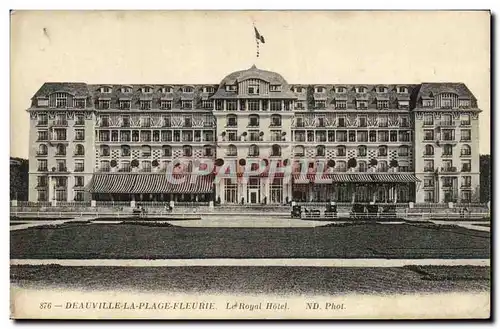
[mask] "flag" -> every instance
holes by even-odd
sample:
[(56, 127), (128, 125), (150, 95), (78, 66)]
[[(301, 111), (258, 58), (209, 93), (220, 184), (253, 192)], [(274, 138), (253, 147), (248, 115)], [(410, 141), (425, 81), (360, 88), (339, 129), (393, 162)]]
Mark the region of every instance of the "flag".
[(255, 35), (256, 39), (259, 41), (263, 43), (265, 43), (265, 41), (264, 36), (260, 34), (256, 27), (254, 25)]

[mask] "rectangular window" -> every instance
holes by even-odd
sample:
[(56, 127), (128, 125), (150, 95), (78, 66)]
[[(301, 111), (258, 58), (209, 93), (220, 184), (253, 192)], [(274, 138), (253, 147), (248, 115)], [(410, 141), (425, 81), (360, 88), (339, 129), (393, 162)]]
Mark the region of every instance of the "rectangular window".
[(400, 121), (401, 127), (409, 127), (409, 118), (405, 116), (402, 116)]
[(252, 95), (256, 95), (259, 94), (259, 86), (249, 86), (248, 89), (248, 94)]
[(282, 134), (281, 130), (272, 130), (270, 131), (271, 137), (271, 141), (281, 141), (281, 132)]
[(331, 130), (329, 130), (328, 133), (328, 141), (331, 142), (335, 142), (335, 131)]
[(214, 105), (213, 101), (209, 100), (203, 100), (202, 103), (202, 108), (207, 109), (213, 109), (213, 103)]
[(378, 126), (381, 127), (388, 127), (388, 118), (385, 114), (384, 116), (379, 116), (378, 121)]
[(37, 187), (47, 187), (48, 185), (48, 177), (46, 176), (38, 176), (37, 179)]
[(461, 186), (464, 187), (471, 187), (471, 176), (463, 176), (462, 178), (462, 182)]
[(381, 100), (377, 101), (377, 108), (380, 109), (385, 109), (389, 108), (389, 101), (387, 100)]
[(454, 134), (455, 130), (449, 129), (443, 129), (442, 132), (442, 140), (447, 141), (451, 141), (455, 140), (455, 138)]
[(424, 177), (424, 187), (434, 187), (434, 181), (435, 181), (433, 177)]
[(143, 110), (150, 110), (152, 107), (152, 101), (148, 100), (141, 100), (140, 103), (140, 109)]
[(434, 139), (434, 131), (432, 130), (424, 130), (424, 141), (433, 141)]
[(434, 107), (434, 100), (430, 99), (425, 99), (427, 100), (423, 100), (422, 105), (422, 106), (427, 108)]
[(345, 117), (339, 117), (338, 120), (338, 127), (346, 127), (346, 121)]
[(46, 126), (48, 123), (48, 119), (47, 114), (41, 113), (37, 115), (37, 125), (40, 126)]
[(76, 129), (75, 132), (75, 140), (77, 141), (81, 141), (85, 140), (85, 130), (81, 129)]
[(37, 160), (38, 164), (38, 171), (46, 171), (48, 170), (47, 166), (48, 168), (48, 163), (46, 159), (42, 160)]
[(471, 141), (471, 130), (467, 129), (462, 129), (461, 132), (461, 141)]
[(463, 160), (462, 162), (462, 166), (461, 171), (464, 172), (471, 172), (471, 161), (469, 160)]
[(190, 116), (184, 116), (184, 127), (192, 127), (192, 117)]
[(181, 101), (181, 107), (184, 109), (192, 109), (193, 105), (193, 102), (190, 100), (185, 100)]
[(317, 120), (317, 127), (325, 127), (325, 118), (323, 117), (318, 117)]
[(124, 172), (130, 172), (131, 170), (131, 166), (129, 161), (124, 161), (120, 163), (120, 167), (119, 171)]
[(251, 130), (253, 131), (249, 131), (249, 140), (252, 141), (259, 141), (260, 139), (260, 132), (257, 130)]
[(66, 160), (64, 159), (57, 159), (56, 164), (57, 165), (56, 167), (57, 171), (62, 172), (66, 172), (67, 170), (66, 164)]
[(160, 103), (160, 108), (165, 110), (169, 110), (172, 109), (172, 101), (170, 100), (161, 100)]
[(368, 102), (363, 100), (364, 101), (356, 101), (356, 108), (359, 109), (366, 109), (368, 106)]
[(182, 141), (185, 142), (192, 142), (193, 140), (193, 132), (191, 131), (182, 131)]
[(407, 100), (399, 100), (398, 103), (398, 108), (401, 109), (408, 109), (409, 107), (409, 101)]
[(131, 108), (131, 104), (130, 100), (120, 100), (119, 103), (119, 108), (122, 110), (129, 110)]
[(336, 100), (335, 103), (335, 108), (338, 109), (346, 109), (347, 107), (347, 101), (343, 100)]
[(398, 140), (398, 131), (392, 130), (390, 132), (390, 141), (393, 142), (397, 142)]
[(281, 85), (270, 85), (270, 91), (273, 92), (277, 92), (281, 91)]
[(161, 141), (164, 142), (171, 142), (172, 140), (172, 131), (161, 131)]
[(433, 172), (434, 170), (434, 161), (432, 160), (424, 160), (424, 171), (427, 172)]
[(56, 105), (57, 108), (66, 108), (67, 106), (67, 94), (65, 93), (56, 93), (55, 97)]
[(271, 100), (270, 103), (270, 110), (273, 111), (281, 111), (282, 109), (282, 101), (280, 100)]
[(55, 124), (58, 126), (67, 126), (67, 118), (65, 113), (58, 113), (56, 116), (56, 120)]
[(150, 142), (151, 140), (151, 131), (141, 131), (140, 133), (141, 141), (146, 142)]
[(109, 109), (110, 107), (110, 100), (99, 100), (98, 103), (99, 108), (102, 109)]
[(432, 114), (426, 114), (424, 117), (424, 123), (422, 123), (426, 126), (429, 125), (433, 125), (434, 123), (434, 118)]
[(347, 131), (337, 131), (337, 142), (346, 142), (347, 140)]
[(60, 141), (65, 141), (67, 140), (66, 129), (54, 129), (55, 135), (55, 140)]
[(251, 111), (259, 111), (259, 101), (257, 100), (249, 100), (248, 103), (248, 110)]
[(236, 141), (238, 140), (237, 135), (237, 131), (233, 130), (229, 130), (231, 131), (228, 131), (228, 140), (231, 141)]
[(367, 118), (363, 116), (359, 117), (359, 127), (367, 127)]
[(47, 141), (48, 139), (48, 131), (45, 130), (41, 130), (37, 132), (37, 141)]
[(84, 161), (75, 161), (75, 172), (83, 172), (84, 170)]
[(237, 109), (237, 102), (235, 101), (226, 101), (226, 110), (229, 111), (236, 111)]
[(432, 191), (425, 191), (424, 201), (426, 202), (433, 203), (435, 201), (434, 198), (434, 191), (430, 190)]
[(326, 106), (326, 101), (324, 100), (316, 100), (315, 103), (315, 107), (318, 108), (325, 108)]
[(74, 102), (74, 107), (77, 108), (85, 108), (86, 106), (86, 100), (84, 99), (75, 99)]
[(381, 142), (388, 142), (389, 140), (389, 132), (387, 131), (378, 131), (378, 141)]
[(360, 142), (367, 142), (368, 140), (368, 132), (366, 131), (358, 131), (357, 134), (357, 141)]
[(411, 140), (410, 135), (411, 137), (411, 132), (407, 131), (399, 131), (399, 141), (404, 142), (410, 142)]
[(77, 126), (81, 126), (85, 124), (85, 122), (84, 115), (80, 114), (76, 114), (75, 117), (75, 121), (74, 125)]
[(302, 117), (296, 117), (296, 127), (304, 127), (304, 122)]
[(469, 126), (471, 123), (471, 119), (469, 114), (461, 114), (460, 119), (460, 124), (463, 126)]
[(141, 127), (151, 127), (151, 118), (148, 116), (144, 117), (142, 117), (141, 120)]
[(143, 172), (151, 172), (151, 162), (149, 161), (142, 161), (141, 163), (141, 167)]

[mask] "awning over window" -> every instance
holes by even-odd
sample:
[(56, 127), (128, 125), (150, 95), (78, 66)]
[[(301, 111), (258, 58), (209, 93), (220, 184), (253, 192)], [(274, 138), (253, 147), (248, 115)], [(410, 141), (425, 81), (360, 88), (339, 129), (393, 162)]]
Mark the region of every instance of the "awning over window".
[(194, 194), (211, 193), (213, 190), (213, 176), (197, 176), (193, 177), (189, 174), (185, 175), (176, 175), (173, 179), (169, 179), (166, 174), (150, 173), (146, 174), (126, 173), (111, 173), (107, 174), (95, 174), (88, 186), (88, 190), (93, 193), (125, 193), (129, 194), (134, 193), (190, 193)]
[(303, 175), (298, 174), (294, 175), (294, 184), (308, 184), (310, 183), (319, 184), (340, 183), (343, 182), (347, 183), (351, 182), (356, 183), (399, 183), (420, 182), (413, 174), (404, 174), (396, 173), (390, 174), (368, 173), (346, 173), (344, 174), (324, 174), (320, 176), (317, 176), (313, 174)]

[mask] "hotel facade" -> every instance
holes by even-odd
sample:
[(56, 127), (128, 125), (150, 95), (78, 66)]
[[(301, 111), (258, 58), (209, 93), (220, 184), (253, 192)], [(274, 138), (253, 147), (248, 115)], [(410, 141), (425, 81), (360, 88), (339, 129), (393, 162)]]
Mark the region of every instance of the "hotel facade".
[[(252, 68), (231, 73), (218, 84), (93, 85), (82, 83), (44, 83), (33, 97), (30, 109), (29, 201), (135, 201), (214, 202), (222, 204), (281, 204), (292, 201), (401, 203), (406, 202), (428, 203), (458, 202), (479, 202), (479, 113), (476, 98), (463, 83), (384, 84), (377, 85), (319, 84), (289, 84), (279, 73)], [(269, 175), (270, 164), (291, 169), (291, 180), (282, 175)], [(242, 172), (253, 162), (261, 163), (258, 174), (246, 177)], [(207, 170), (206, 159), (214, 162), (213, 175), (194, 175), (197, 169)], [(181, 184), (172, 184), (165, 173), (191, 177)], [(226, 178), (216, 179), (217, 172), (225, 171), (229, 163), (233, 166)]]

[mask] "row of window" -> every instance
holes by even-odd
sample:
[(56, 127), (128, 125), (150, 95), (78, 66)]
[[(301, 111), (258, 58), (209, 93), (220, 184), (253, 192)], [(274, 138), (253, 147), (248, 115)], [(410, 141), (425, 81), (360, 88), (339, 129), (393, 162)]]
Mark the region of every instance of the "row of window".
[[(436, 178), (432, 176), (428, 176), (430, 177), (424, 177), (424, 188), (428, 188), (437, 186), (436, 185)], [(454, 183), (455, 177), (442, 177), (442, 182), (441, 186), (444, 187), (453, 187)], [(471, 176), (461, 176), (460, 179), (461, 181), (459, 186), (461, 187), (465, 187), (470, 188), (471, 186)]]
[[(432, 141), (436, 140), (451, 141), (455, 141), (456, 136), (455, 135), (455, 129), (441, 129), (440, 133), (435, 133), (435, 131), (431, 129), (425, 129), (424, 132), (424, 141)], [(469, 129), (461, 129), (460, 132), (460, 141), (471, 141), (471, 130)]]
[[(358, 127), (368, 127), (368, 125), (373, 126), (384, 127), (388, 127), (390, 122), (391, 125), (396, 125), (400, 127), (409, 127), (409, 117), (403, 116), (398, 119), (390, 120), (387, 115), (381, 115), (377, 117), (376, 121), (369, 123), (367, 116), (358, 116), (356, 122)], [(353, 122), (348, 122), (347, 117), (345, 116), (337, 116), (337, 127), (347, 127), (348, 124), (353, 126)], [(301, 116), (295, 116), (295, 127), (305, 127), (305, 118)], [(326, 125), (326, 118), (318, 115), (315, 119), (316, 125), (321, 127)]]
[[(215, 155), (215, 150), (214, 146), (209, 145), (205, 145), (203, 148), (203, 156), (211, 157)], [(99, 149), (99, 153), (101, 157), (106, 157), (111, 155), (111, 151), (110, 146), (106, 145), (101, 145)], [(139, 154), (143, 157), (150, 157), (152, 154), (152, 150), (151, 146), (147, 145), (143, 145), (141, 148), (141, 153)], [(125, 157), (131, 156), (131, 150), (130, 146), (126, 145), (122, 145), (120, 148), (120, 156)], [(182, 147), (183, 156), (187, 157), (191, 157), (193, 154), (193, 149), (191, 145), (186, 145)], [(171, 146), (165, 145), (162, 148), (162, 157), (170, 157), (173, 155)]]
[[(143, 110), (150, 110), (154, 108), (157, 108), (165, 110), (170, 110), (174, 108), (180, 107), (182, 109), (192, 109), (196, 103), (191, 100), (181, 100), (178, 106), (171, 100), (160, 100), (157, 107), (152, 107), (156, 103), (151, 100), (140, 100), (139, 103), (138, 109)], [(105, 110), (115, 108), (111, 100), (107, 99), (99, 99), (97, 103), (97, 109)], [(131, 100), (119, 100), (117, 108), (121, 110), (130, 110), (132, 106)], [(213, 109), (214, 102), (210, 100), (203, 100), (201, 103), (201, 108), (209, 110)]]
[(114, 130), (110, 131), (107, 130), (103, 131), (97, 131), (97, 137), (98, 141), (103, 142), (159, 142), (214, 142), (214, 135), (213, 131), (191, 130), (152, 130), (154, 131), (146, 130), (134, 130), (130, 131), (126, 130)]
[[(368, 90), (368, 88), (364, 86), (354, 86), (351, 90), (357, 93), (366, 93)], [(372, 90), (378, 93), (386, 93), (390, 90), (385, 86), (375, 86)], [(336, 86), (331, 90), (337, 93), (346, 93), (348, 90), (348, 88), (343, 86)], [(404, 86), (397, 86), (394, 90), (398, 93), (408, 93), (408, 87)], [(326, 92), (327, 88), (322, 86), (318, 86), (314, 87), (314, 93), (322, 93)], [(296, 86), (291, 89), (297, 93), (302, 93), (306, 91), (305, 87)]]
[[(55, 176), (57, 177), (53, 177), (53, 178), (55, 182), (55, 187), (58, 188), (66, 188), (68, 185), (68, 177), (62, 176)], [(38, 176), (37, 179), (37, 186), (35, 187), (39, 188), (48, 187), (49, 176)], [(84, 176), (74, 176), (74, 187), (84, 187)]]
[[(164, 86), (157, 89), (157, 92), (162, 93), (170, 93), (174, 92), (174, 87), (170, 86)], [(193, 93), (195, 89), (193, 86), (184, 86), (177, 89), (184, 93)], [(139, 92), (147, 94), (152, 92), (153, 94), (154, 88), (150, 86), (145, 86), (138, 89)], [(133, 92), (133, 88), (129, 86), (123, 86), (118, 88), (118, 91), (125, 94)], [(99, 88), (99, 93), (112, 93), (113, 89), (111, 86), (103, 86)], [(215, 93), (215, 87), (211, 86), (205, 86), (201, 89), (203, 93)]]
[(381, 131), (376, 131), (372, 130), (368, 131), (343, 130), (315, 131), (310, 130), (308, 131), (292, 131), (293, 140), (297, 142), (365, 142), (412, 142), (412, 131), (398, 131), (394, 130), (388, 131), (385, 130)]
[[(51, 134), (50, 135), (48, 130), (38, 130), (37, 133), (37, 141), (48, 141), (49, 139), (53, 141), (66, 141), (68, 140), (67, 135), (67, 130), (63, 128), (54, 128)], [(74, 138), (75, 141), (84, 141), (85, 139), (85, 130), (83, 129), (75, 129), (74, 132), (75, 133)]]
[[(139, 121), (137, 121), (133, 124), (132, 124), (130, 116), (126, 115), (121, 116), (118, 118), (114, 116), (112, 121), (108, 115), (101, 115), (99, 118), (99, 126), (102, 127), (116, 126), (127, 127), (134, 127), (138, 126), (146, 128), (154, 126), (161, 124), (161, 127), (172, 127), (172, 117), (169, 115), (163, 115), (160, 121), (154, 123), (152, 118), (149, 116), (142, 116)], [(182, 127), (194, 127), (193, 119), (193, 115), (182, 115)], [(203, 127), (213, 127), (213, 121), (211, 116), (197, 117), (198, 121), (202, 120)]]
[[(55, 155), (58, 156), (66, 156), (67, 154), (67, 146), (63, 144), (57, 144), (56, 146), (56, 150)], [(84, 156), (85, 154), (85, 147), (81, 144), (76, 144), (75, 146), (73, 155), (76, 156)], [(40, 144), (38, 147), (37, 156), (44, 156), (48, 155), (48, 146), (45, 144)]]
[[(429, 203), (440, 202), (436, 198), (436, 193), (432, 190), (426, 190), (428, 191), (424, 191), (424, 201)], [(451, 191), (444, 191), (444, 199), (440, 201), (446, 202), (457, 202), (458, 200), (457, 195), (459, 195), (455, 192)], [(460, 191), (460, 202), (468, 203), (472, 201), (472, 191), (468, 190), (463, 190), (465, 191)]]
[[(443, 149), (442, 156), (445, 157), (449, 156), (449, 157), (453, 156), (453, 145), (448, 144), (444, 144), (446, 145), (443, 145)], [(470, 156), (471, 154), (471, 148), (469, 145), (465, 144), (461, 146), (460, 153), (461, 156)], [(422, 155), (427, 156), (432, 156), (434, 155), (434, 151), (435, 149), (433, 145), (427, 144), (426, 146), (425, 144), (424, 154)]]
[[(52, 167), (50, 171), (57, 172), (69, 172), (67, 165), (66, 159), (56, 159), (56, 166)], [(46, 172), (49, 171), (48, 164), (48, 160), (46, 159), (38, 159), (37, 162), (37, 170), (42, 172)], [(74, 172), (83, 172), (85, 169), (84, 160), (74, 160)]]
[[(442, 165), (440, 169), (442, 169), (439, 171), (446, 172), (458, 172), (458, 169), (462, 172), (471, 172), (471, 160), (461, 160), (461, 168), (458, 168), (454, 166), (453, 165), (453, 160), (442, 160)], [(424, 172), (435, 172), (434, 160), (431, 160), (428, 159), (424, 160)]]
[[(51, 125), (58, 126), (67, 126), (68, 122), (66, 113), (57, 113), (54, 121), (52, 121)], [(47, 126), (49, 122), (48, 117), (46, 113), (38, 113), (37, 118), (37, 126)], [(83, 114), (75, 114), (74, 121), (74, 125), (76, 126), (80, 126), (85, 125), (85, 119)]]
[[(434, 125), (435, 123), (440, 125), (441, 126), (453, 126), (457, 123), (453, 120), (453, 116), (450, 114), (442, 114), (439, 122), (436, 122), (433, 114), (425, 114), (423, 120), (423, 125), (426, 126)], [(470, 114), (460, 114), (460, 125), (463, 126), (467, 126), (471, 125), (471, 118)]]

